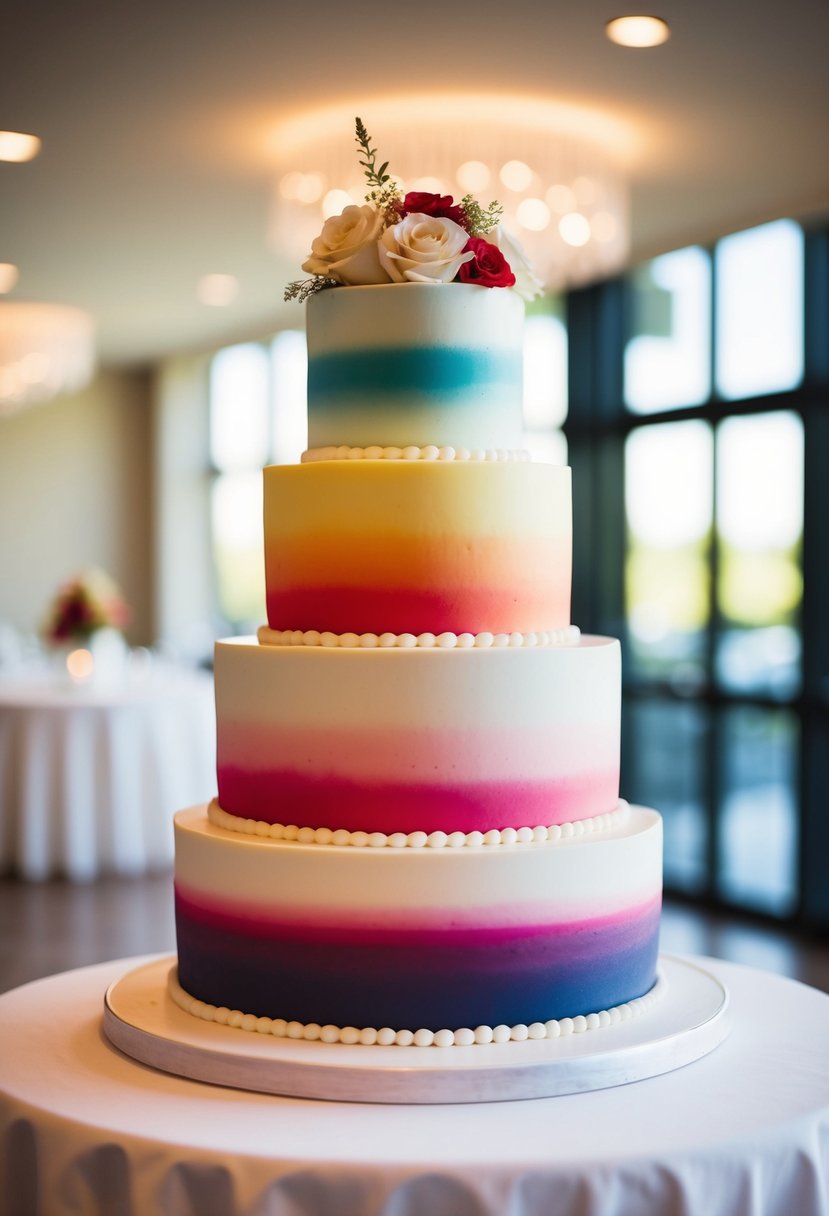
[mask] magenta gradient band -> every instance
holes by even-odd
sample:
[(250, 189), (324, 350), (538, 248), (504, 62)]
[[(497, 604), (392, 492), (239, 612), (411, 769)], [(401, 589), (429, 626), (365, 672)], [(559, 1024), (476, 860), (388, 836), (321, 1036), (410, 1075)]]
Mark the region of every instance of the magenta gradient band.
[(219, 806), (228, 813), (269, 823), (289, 823), (301, 827), (340, 829), (369, 832), (486, 832), (492, 829), (548, 826), (590, 818), (612, 811), (618, 802), (619, 770), (554, 780), (525, 780), (435, 784), (391, 782), (368, 784), (321, 777), (315, 780), (285, 770), (249, 771), (218, 765)]

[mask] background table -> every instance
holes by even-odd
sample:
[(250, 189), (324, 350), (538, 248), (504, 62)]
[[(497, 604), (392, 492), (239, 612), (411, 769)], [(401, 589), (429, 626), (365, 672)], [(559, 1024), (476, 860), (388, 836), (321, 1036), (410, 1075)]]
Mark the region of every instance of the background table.
[(0, 680), (0, 872), (10, 870), (33, 881), (61, 873), (76, 881), (90, 880), (101, 873), (133, 874), (171, 866), (173, 854), (172, 816), (178, 809), (211, 798), (215, 792), (215, 727), (212, 678), (205, 673), (156, 665), (113, 686), (77, 685), (44, 674)]
[(731, 1036), (712, 1054), (677, 1072), (615, 1089), (532, 1101), (456, 1106), (378, 1106), (286, 1099), (213, 1087), (153, 1071), (115, 1052), (100, 1032), (103, 995), (108, 984), (144, 959), (107, 963), (36, 982), (0, 996), (0, 1216), (110, 1213), (128, 1216), (394, 1216), (767, 1216), (826, 1216), (829, 1206), (829, 996), (791, 981), (731, 964), (701, 960), (731, 991), (733, 1016)]

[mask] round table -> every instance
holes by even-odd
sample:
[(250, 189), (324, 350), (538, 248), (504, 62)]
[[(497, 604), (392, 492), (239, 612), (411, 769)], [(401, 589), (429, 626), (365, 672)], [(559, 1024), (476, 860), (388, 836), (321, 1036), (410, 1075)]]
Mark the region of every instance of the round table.
[(47, 673), (0, 679), (0, 869), (34, 881), (61, 874), (75, 881), (88, 881), (103, 873), (132, 874), (171, 867), (173, 856), (173, 814), (180, 808), (211, 798), (215, 790), (215, 726), (212, 677), (202, 672), (155, 666), (109, 685), (74, 685)]
[(713, 1053), (678, 1071), (619, 1088), (530, 1101), (473, 1105), (380, 1106), (281, 1098), (192, 1082), (142, 1066), (113, 1049), (100, 1030), (106, 986), (145, 959), (105, 963), (29, 984), (0, 997), (0, 1215), (112, 1213), (127, 1216), (340, 1216), (688, 1216), (825, 1216), (829, 1210), (829, 996), (781, 977), (708, 959), (699, 961), (728, 986), (732, 1004), (732, 1033)]

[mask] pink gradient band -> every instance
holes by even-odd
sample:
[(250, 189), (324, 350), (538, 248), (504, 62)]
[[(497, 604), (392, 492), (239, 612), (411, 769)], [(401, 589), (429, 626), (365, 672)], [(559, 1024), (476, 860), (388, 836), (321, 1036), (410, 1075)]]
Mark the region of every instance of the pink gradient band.
[(227, 813), (271, 823), (290, 823), (300, 827), (325, 828), (372, 832), (487, 831), (507, 827), (546, 826), (585, 819), (608, 812), (618, 804), (619, 770), (535, 781), (510, 780), (460, 784), (357, 783), (335, 778), (305, 778), (288, 771), (251, 772), (220, 765), (218, 769), (219, 804)]

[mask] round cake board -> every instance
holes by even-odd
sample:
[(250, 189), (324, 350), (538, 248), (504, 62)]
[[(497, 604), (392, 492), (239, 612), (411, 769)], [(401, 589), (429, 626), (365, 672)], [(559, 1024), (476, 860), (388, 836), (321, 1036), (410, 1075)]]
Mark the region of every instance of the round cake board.
[(167, 976), (177, 961), (172, 955), (132, 969), (111, 985), (105, 994), (103, 1028), (110, 1042), (129, 1057), (163, 1071), (210, 1084), (284, 1096), (355, 1102), (411, 1104), (491, 1102), (556, 1096), (624, 1085), (678, 1069), (713, 1051), (729, 1032), (727, 989), (711, 973), (690, 960), (662, 954), (658, 970), (667, 987), (664, 996), (639, 1018), (561, 1038), (458, 1047), (370, 1046), (279, 1038), (203, 1021), (181, 1010), (167, 995)]

